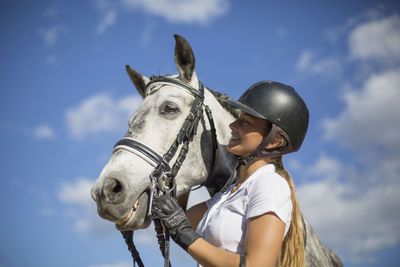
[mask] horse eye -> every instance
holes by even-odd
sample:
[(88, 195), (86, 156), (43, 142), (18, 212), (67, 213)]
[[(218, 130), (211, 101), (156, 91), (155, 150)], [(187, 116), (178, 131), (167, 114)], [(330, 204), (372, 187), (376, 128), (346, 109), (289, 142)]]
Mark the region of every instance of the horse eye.
[(166, 114), (169, 115), (177, 113), (179, 110), (177, 106), (171, 103), (169, 103), (164, 105), (161, 111), (162, 114)]
[(164, 109), (165, 112), (170, 113), (175, 113), (178, 109), (175, 107), (174, 107), (167, 105)]

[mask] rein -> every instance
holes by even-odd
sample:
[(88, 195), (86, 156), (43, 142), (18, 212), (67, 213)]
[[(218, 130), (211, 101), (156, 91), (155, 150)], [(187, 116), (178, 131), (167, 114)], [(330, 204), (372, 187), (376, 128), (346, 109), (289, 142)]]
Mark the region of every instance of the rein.
[[(161, 86), (156, 85), (173, 85), (185, 90), (192, 94), (195, 98), (190, 110), (175, 140), (168, 150), (162, 156), (157, 152), (147, 145), (130, 137), (126, 137), (117, 142), (114, 147), (114, 152), (120, 149), (124, 149), (140, 157), (154, 167), (149, 177), (151, 182), (149, 187), (148, 216), (152, 215), (151, 213), (153, 198), (157, 198), (160, 194), (170, 194), (176, 198), (176, 184), (175, 179), (186, 157), (190, 144), (197, 132), (198, 125), (203, 116), (203, 112), (205, 112), (209, 121), (213, 148), (213, 162), (215, 162), (216, 152), (218, 146), (215, 127), (211, 111), (208, 106), (204, 104), (204, 85), (199, 80), (199, 88), (198, 90), (178, 80), (162, 76), (153, 78), (147, 85), (145, 92), (145, 97), (157, 91)], [(161, 252), (164, 258), (164, 267), (171, 266), (169, 259), (169, 234), (163, 230), (160, 220), (157, 218), (153, 218), (156, 234)], [(136, 266), (136, 261), (140, 267), (144, 266), (139, 254), (133, 242), (133, 231), (121, 231), (133, 259), (133, 265)], [(179, 153), (171, 168), (170, 161), (176, 154), (181, 145)], [(208, 173), (212, 174), (212, 170)]]

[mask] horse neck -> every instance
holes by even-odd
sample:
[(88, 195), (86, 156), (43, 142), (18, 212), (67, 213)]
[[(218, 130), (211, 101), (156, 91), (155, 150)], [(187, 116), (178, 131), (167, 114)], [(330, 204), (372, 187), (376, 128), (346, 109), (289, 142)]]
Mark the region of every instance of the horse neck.
[(212, 171), (209, 175), (206, 187), (212, 196), (223, 184), (229, 178), (232, 171), (234, 161), (234, 157), (231, 153), (226, 150), (226, 146), (229, 140), (231, 135), (229, 127), (229, 124), (235, 119), (233, 115), (221, 105), (214, 95), (208, 90), (206, 90), (205, 104), (209, 106), (211, 110), (214, 119), (217, 136), (218, 148), (215, 152), (216, 153)]

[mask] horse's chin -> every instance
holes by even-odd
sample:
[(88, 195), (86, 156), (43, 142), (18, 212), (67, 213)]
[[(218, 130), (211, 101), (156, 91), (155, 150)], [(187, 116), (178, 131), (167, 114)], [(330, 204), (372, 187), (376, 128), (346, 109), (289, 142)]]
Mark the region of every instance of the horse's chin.
[(149, 196), (147, 191), (144, 191), (135, 202), (130, 210), (126, 214), (126, 215), (115, 223), (116, 228), (121, 231), (135, 230), (140, 229), (147, 228), (151, 222), (151, 218), (147, 215), (148, 209), (148, 200)]

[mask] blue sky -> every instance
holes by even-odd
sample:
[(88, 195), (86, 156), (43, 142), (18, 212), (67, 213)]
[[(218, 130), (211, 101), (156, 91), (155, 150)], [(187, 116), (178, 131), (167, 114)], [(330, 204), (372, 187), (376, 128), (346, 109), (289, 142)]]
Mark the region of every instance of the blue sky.
[[(309, 132), (301, 151), (285, 158), (285, 163), (295, 182), (302, 209), (325, 245), (337, 252), (346, 266), (397, 266), (400, 259), (400, 123), (400, 3), (396, 1), (295, 1), (161, 0), (18, 1), (0, 0), (0, 83), (1, 189), (0, 200), (1, 218), (0, 266), (55, 266), (118, 267), (132, 266), (130, 256), (121, 237), (112, 224), (99, 218), (90, 195), (91, 186), (110, 156), (114, 143), (124, 135), (129, 117), (140, 104), (140, 99), (124, 70), (126, 63), (146, 75), (177, 73), (173, 60), (174, 43), (173, 34), (178, 33), (190, 42), (195, 53), (197, 74), (206, 86), (236, 98), (250, 85), (260, 80), (275, 80), (294, 86), (309, 105), (311, 117)], [(146, 266), (160, 266), (162, 261), (151, 229), (136, 232), (135, 239)], [(174, 245), (172, 259), (173, 266), (195, 266), (194, 262)], [(200, 191), (191, 199), (192, 203), (206, 196)]]

